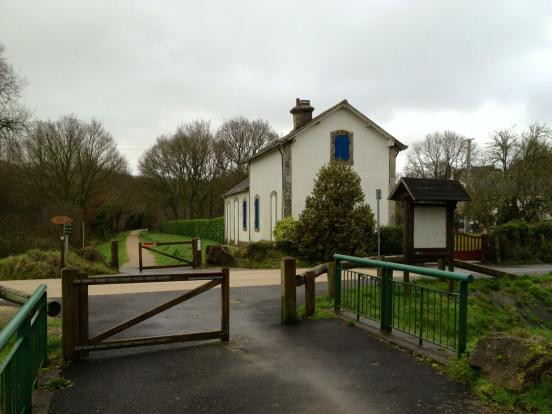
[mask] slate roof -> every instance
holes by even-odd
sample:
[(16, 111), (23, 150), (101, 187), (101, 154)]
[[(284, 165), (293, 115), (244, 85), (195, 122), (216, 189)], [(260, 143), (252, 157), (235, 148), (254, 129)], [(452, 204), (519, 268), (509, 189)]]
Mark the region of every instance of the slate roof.
[(302, 131), (318, 122), (323, 118), (340, 108), (346, 107), (383, 135), (392, 140), (400, 150), (404, 150), (408, 147), (399, 141), (382, 128), (376, 124), (355, 108), (345, 99), (335, 105), (322, 112), (316, 116), (310, 121), (301, 127), (292, 131), (283, 137), (271, 143), (250, 157), (244, 162), (248, 162), (273, 149), (291, 140)]
[(249, 189), (249, 177), (248, 177), (236, 185), (226, 192), (222, 194), (222, 197), (226, 197), (235, 194), (243, 192)]
[(406, 193), (413, 201), (471, 201), (470, 197), (460, 182), (456, 180), (443, 180), (419, 178), (403, 177), (397, 184), (391, 192), (388, 198), (390, 200), (401, 200)]

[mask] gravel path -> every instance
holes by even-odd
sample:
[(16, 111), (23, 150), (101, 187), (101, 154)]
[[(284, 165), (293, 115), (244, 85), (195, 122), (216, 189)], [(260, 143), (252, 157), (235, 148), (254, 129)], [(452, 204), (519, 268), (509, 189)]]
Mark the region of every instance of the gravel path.
[[(132, 230), (126, 240), (126, 245), (128, 258), (128, 262), (123, 266), (121, 267), (120, 272), (125, 273), (136, 272), (139, 267), (139, 261), (138, 244), (140, 240), (139, 235), (142, 230)], [(156, 265), (155, 259), (152, 253), (146, 250), (142, 250), (142, 260), (144, 266), (151, 266)]]

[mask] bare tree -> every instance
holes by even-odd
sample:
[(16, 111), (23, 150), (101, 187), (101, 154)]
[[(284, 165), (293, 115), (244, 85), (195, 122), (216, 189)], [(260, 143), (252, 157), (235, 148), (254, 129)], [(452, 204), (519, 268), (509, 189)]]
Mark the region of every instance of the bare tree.
[(513, 128), (494, 131), (491, 137), (491, 141), (486, 148), (486, 158), (488, 163), (504, 173), (508, 171), (513, 162), (517, 159), (520, 154), (520, 142), (518, 137)]
[(407, 161), (406, 174), (411, 176), (440, 179), (449, 179), (458, 178), (458, 174), (465, 169), (467, 157), (467, 141), (463, 136), (451, 131), (445, 131), (428, 134), (423, 141), (413, 144), (412, 149), (408, 152)]
[(5, 159), (10, 161), (21, 153), (18, 139), (27, 129), (30, 117), (30, 112), (23, 106), (19, 102), (25, 82), (17, 76), (12, 66), (8, 63), (3, 55), (4, 51), (4, 47), (0, 44), (0, 159)]
[(27, 176), (33, 196), (68, 208), (75, 207), (80, 209), (83, 221), (88, 221), (93, 217), (97, 208), (106, 202), (106, 194), (115, 175), (127, 172), (127, 162), (119, 152), (113, 138), (98, 121), (84, 122), (72, 116), (66, 116), (55, 122), (49, 121), (40, 121), (35, 123), (24, 141), (25, 157), (23, 167)]
[(223, 123), (216, 133), (216, 139), (223, 147), (226, 153), (227, 158), (231, 164), (231, 167), (245, 172), (246, 167), (244, 163), (249, 157), (274, 140), (278, 139), (278, 135), (272, 128), (268, 122), (262, 119), (251, 121), (243, 117), (237, 117)]

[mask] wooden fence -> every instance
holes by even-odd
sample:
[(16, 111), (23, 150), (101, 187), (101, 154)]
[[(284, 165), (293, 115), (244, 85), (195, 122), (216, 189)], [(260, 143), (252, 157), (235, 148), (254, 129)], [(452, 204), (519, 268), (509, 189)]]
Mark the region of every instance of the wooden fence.
[[(138, 274), (120, 275), (88, 276), (73, 268), (65, 268), (62, 272), (63, 317), (62, 321), (63, 339), (63, 350), (64, 360), (75, 361), (90, 351), (94, 351), (120, 348), (214, 339), (229, 341), (229, 269), (189, 272), (170, 274), (148, 275)], [(197, 281), (206, 279), (208, 282), (175, 298), (90, 337), (89, 332), (88, 286), (95, 285), (138, 283), (152, 283), (182, 281)], [(205, 292), (221, 284), (221, 329), (216, 331), (177, 334), (172, 335), (105, 340), (119, 333), (174, 306)]]
[(487, 238), (487, 234), (479, 235), (473, 235), (462, 233), (456, 233), (454, 239), (454, 259), (461, 260), (468, 260), (485, 261), (486, 257)]

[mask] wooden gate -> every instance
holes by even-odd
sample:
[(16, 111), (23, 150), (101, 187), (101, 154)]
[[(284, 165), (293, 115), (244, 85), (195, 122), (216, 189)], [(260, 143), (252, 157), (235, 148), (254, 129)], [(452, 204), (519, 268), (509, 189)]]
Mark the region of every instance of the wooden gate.
[[(87, 276), (73, 268), (65, 268), (62, 272), (63, 317), (62, 322), (64, 359), (70, 361), (78, 360), (83, 355), (90, 351), (104, 350), (131, 347), (215, 339), (219, 339), (225, 342), (229, 341), (229, 268), (224, 268), (220, 270), (198, 271), (183, 273), (151, 275), (134, 274), (123, 275)], [(157, 306), (101, 332), (92, 337), (89, 336), (88, 287), (94, 285), (138, 283), (151, 283), (181, 281), (197, 281), (205, 280), (209, 281), (196, 288), (186, 292), (167, 302)], [(213, 288), (221, 284), (221, 330), (171, 335), (105, 340), (127, 329), (166, 310)]]
[(479, 235), (473, 235), (462, 233), (456, 233), (454, 240), (454, 259), (461, 260), (466, 260), (485, 261), (487, 242), (487, 234)]
[[(139, 270), (141, 271), (145, 269), (154, 269), (171, 268), (189, 266), (196, 268), (201, 266), (202, 262), (201, 240), (196, 238), (189, 241), (159, 242), (139, 242), (138, 246), (139, 252)], [(165, 265), (143, 266), (142, 250), (147, 250), (173, 259), (181, 262), (181, 264), (169, 265)], [(176, 245), (187, 245), (191, 245), (192, 253), (192, 259), (191, 261), (153, 248), (153, 247)]]

